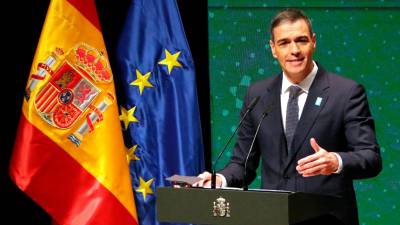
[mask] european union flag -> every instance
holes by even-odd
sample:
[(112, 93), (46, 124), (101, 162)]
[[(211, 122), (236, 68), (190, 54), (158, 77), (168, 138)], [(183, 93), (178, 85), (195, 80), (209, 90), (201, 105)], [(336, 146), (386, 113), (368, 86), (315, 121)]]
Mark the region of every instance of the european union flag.
[(200, 121), (196, 90), (194, 65), (181, 21), (177, 5), (175, 0), (136, 0), (131, 3), (125, 24), (118, 44), (117, 53), (118, 66), (120, 79), (119, 102), (121, 110), (120, 118), (125, 129), (125, 143), (128, 147), (131, 173), (139, 221), (143, 225), (150, 225), (157, 224), (155, 208), (155, 187), (169, 185), (165, 178), (175, 174), (188, 175), (198, 175), (204, 168), (204, 160)]

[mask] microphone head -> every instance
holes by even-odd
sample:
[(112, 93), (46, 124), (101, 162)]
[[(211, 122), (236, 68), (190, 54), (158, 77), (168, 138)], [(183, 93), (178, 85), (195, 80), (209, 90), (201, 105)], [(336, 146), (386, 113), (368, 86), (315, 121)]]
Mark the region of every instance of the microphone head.
[(256, 96), (256, 97), (252, 99), (252, 100), (249, 104), (247, 108), (250, 112), (258, 102), (260, 98), (260, 96)]

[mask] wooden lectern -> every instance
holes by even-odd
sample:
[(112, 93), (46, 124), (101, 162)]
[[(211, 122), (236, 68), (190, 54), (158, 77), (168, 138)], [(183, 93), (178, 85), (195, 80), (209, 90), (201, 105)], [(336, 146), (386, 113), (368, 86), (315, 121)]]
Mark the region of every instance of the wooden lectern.
[(252, 190), (244, 191), (240, 189), (219, 189), (159, 187), (156, 192), (157, 198), (157, 219), (161, 222), (172, 222), (201, 224), (220, 225), (287, 225), (296, 223), (327, 214), (341, 203), (338, 197), (313, 194), (283, 191), (261, 190)]

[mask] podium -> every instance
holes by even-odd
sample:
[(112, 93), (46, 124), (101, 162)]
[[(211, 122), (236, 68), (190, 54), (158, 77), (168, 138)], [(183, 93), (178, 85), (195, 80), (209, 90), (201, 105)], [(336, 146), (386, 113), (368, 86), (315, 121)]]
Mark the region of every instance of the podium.
[(286, 225), (293, 224), (311, 219), (320, 216), (328, 214), (331, 210), (340, 205), (340, 199), (336, 197), (315, 194), (285, 191), (259, 190), (252, 190), (244, 191), (240, 189), (218, 189), (158, 187), (156, 193), (157, 197), (156, 204), (158, 221), (163, 222), (193, 223), (195, 224), (228, 225)]

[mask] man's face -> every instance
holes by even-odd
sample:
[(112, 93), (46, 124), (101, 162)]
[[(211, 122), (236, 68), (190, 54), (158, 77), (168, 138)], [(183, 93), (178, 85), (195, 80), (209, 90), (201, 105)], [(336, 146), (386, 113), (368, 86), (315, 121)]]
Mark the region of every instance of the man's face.
[(282, 69), (292, 82), (299, 83), (310, 73), (313, 67), (312, 58), (316, 45), (315, 34), (311, 36), (306, 21), (302, 19), (292, 22), (284, 22), (273, 29), (274, 40), (270, 40), (270, 44), (273, 56), (278, 60), (282, 68)]

